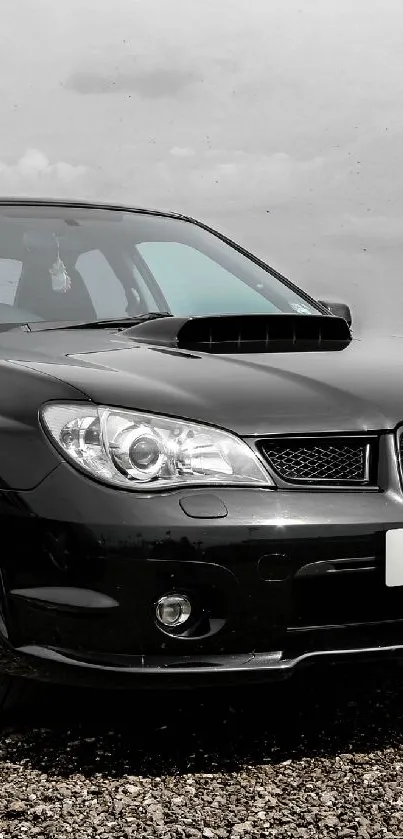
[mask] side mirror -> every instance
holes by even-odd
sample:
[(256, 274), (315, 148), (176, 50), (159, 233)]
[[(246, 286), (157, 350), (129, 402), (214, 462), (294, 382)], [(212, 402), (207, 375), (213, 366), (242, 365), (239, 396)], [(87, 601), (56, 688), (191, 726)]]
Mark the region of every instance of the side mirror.
[(352, 314), (350, 308), (347, 304), (322, 300), (317, 301), (322, 305), (326, 307), (333, 315), (343, 318), (347, 323), (350, 328), (352, 324)]

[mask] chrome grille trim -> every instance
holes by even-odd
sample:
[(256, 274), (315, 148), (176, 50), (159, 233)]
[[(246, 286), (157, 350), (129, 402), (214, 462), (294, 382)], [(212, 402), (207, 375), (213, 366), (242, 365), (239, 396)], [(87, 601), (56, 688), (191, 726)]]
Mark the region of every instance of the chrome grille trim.
[(322, 487), (376, 487), (377, 449), (378, 438), (374, 435), (330, 435), (328, 436), (303, 436), (263, 438), (256, 443), (259, 453), (275, 477), (285, 484), (297, 486)]

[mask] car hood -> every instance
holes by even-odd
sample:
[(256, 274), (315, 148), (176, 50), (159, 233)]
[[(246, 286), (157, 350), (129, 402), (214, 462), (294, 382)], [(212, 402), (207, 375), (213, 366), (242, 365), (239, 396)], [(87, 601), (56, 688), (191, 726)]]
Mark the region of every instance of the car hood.
[(187, 418), (216, 425), (243, 435), (251, 435), (378, 430), (393, 428), (403, 420), (403, 337), (354, 341), (342, 351), (216, 355), (170, 349), (137, 343), (133, 338), (110, 329), (84, 330), (61, 330), (26, 333), (14, 331), (0, 334), (0, 356), (3, 364), (27, 367), (67, 383), (77, 389), (79, 398), (85, 397), (100, 403)]

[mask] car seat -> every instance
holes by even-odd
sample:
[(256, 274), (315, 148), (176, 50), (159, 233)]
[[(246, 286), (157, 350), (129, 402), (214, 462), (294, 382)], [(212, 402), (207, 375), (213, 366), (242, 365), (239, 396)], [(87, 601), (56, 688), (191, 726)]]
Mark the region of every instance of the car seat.
[(89, 293), (80, 274), (71, 260), (69, 264), (64, 260), (71, 282), (71, 286), (65, 293), (53, 289), (50, 269), (54, 262), (54, 254), (37, 249), (30, 248), (23, 261), (21, 274), (14, 302), (14, 306), (21, 308), (39, 316), (45, 321), (78, 321), (95, 320), (97, 315)]

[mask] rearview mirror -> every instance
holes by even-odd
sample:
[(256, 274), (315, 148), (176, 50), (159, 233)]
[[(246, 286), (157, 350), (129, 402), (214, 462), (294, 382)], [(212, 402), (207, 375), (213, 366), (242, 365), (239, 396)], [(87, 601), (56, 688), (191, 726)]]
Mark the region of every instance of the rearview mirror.
[(350, 308), (347, 304), (343, 303), (334, 302), (323, 300), (317, 301), (327, 308), (333, 315), (343, 318), (347, 323), (350, 328), (352, 324), (352, 314)]

